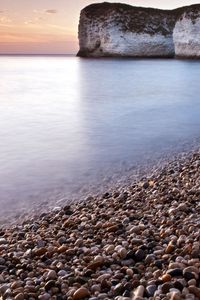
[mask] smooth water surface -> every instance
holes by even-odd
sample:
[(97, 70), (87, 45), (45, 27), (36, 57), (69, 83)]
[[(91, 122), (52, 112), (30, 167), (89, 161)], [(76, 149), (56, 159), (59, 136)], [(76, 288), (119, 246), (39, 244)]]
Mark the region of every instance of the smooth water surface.
[(38, 201), (47, 201), (51, 197), (57, 201), (62, 196), (70, 197), (70, 193), (80, 190), (85, 185), (94, 185), (101, 186), (101, 180), (108, 178), (116, 171), (123, 171), (123, 166), (133, 166), (154, 158), (160, 154), (164, 156), (172, 149), (185, 142), (189, 143), (199, 137), (200, 125), (200, 97), (199, 93), (200, 61), (160, 60), (102, 59), (81, 59), (73, 57), (42, 57), (0, 56), (0, 208), (2, 212), (6, 209), (15, 210), (19, 206), (24, 207), (25, 203), (29, 207)]

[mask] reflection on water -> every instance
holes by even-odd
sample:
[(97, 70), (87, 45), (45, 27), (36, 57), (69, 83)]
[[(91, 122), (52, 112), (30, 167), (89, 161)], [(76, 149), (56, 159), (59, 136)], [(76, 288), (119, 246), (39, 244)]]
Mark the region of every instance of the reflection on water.
[(155, 158), (160, 155), (165, 156), (170, 150), (184, 143), (199, 137), (200, 121), (199, 114), (200, 110), (199, 89), (200, 61), (107, 59), (91, 60), (72, 57), (0, 57), (0, 70), (1, 74), (0, 89), (0, 206), (2, 210), (8, 203), (11, 209), (15, 209), (19, 205), (24, 206), (24, 200), (28, 205), (36, 200), (43, 201), (51, 195), (58, 198), (71, 192), (85, 184), (101, 183), (97, 177), (101, 174), (107, 178), (124, 165), (132, 166)]

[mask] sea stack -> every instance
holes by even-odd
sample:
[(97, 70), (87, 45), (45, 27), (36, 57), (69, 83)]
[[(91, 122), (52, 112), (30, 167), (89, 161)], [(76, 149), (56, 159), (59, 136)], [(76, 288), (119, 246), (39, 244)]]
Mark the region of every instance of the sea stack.
[(200, 23), (200, 5), (194, 5), (173, 10), (163, 10), (150, 8), (136, 7), (124, 4), (116, 3), (105, 3), (93, 4), (86, 7), (81, 11), (79, 26), (79, 41), (80, 49), (77, 55), (81, 57), (200, 57)]
[(180, 12), (177, 19), (173, 33), (173, 36), (175, 48), (175, 53), (177, 57), (194, 58), (199, 58), (200, 56), (200, 4), (199, 4), (180, 9)]

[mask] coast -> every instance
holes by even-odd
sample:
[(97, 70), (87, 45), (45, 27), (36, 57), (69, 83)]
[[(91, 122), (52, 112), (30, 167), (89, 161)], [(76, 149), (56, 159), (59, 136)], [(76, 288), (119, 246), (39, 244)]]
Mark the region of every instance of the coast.
[(55, 299), (64, 299), (71, 300), (88, 299), (92, 300), (107, 299), (125, 300), (132, 299), (196, 300), (200, 298), (200, 245), (199, 241), (200, 217), (199, 199), (200, 195), (200, 149), (166, 164), (157, 171), (148, 176), (143, 176), (140, 180), (126, 186), (122, 186), (95, 197), (91, 196), (82, 202), (64, 206), (48, 213), (43, 213), (39, 216), (22, 221), (21, 224), (10, 225), (0, 228), (0, 299), (38, 299), (42, 300)]
[(79, 51), (77, 56), (84, 57), (132, 57), (139, 58), (143, 57), (150, 58), (186, 58), (191, 59), (200, 57), (200, 43), (198, 34), (200, 27), (200, 5), (198, 4), (179, 8), (172, 10), (164, 10), (145, 7), (140, 7), (119, 3), (105, 3), (98, 3), (87, 6), (81, 11), (79, 25)]

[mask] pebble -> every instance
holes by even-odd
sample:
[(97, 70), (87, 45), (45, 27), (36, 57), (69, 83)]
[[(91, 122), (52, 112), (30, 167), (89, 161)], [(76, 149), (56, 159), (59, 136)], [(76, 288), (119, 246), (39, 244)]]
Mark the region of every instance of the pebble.
[(22, 293), (17, 294), (14, 298), (16, 300), (24, 300), (24, 294)]
[(55, 281), (53, 280), (49, 280), (45, 285), (45, 290), (48, 291), (53, 287), (55, 286)]
[(133, 300), (138, 300), (143, 298), (144, 293), (145, 289), (144, 286), (141, 285), (139, 286), (138, 287), (134, 292)]
[(63, 277), (67, 275), (68, 273), (68, 272), (64, 270), (60, 270), (58, 273), (58, 276)]
[(5, 292), (10, 288), (10, 284), (4, 284), (0, 286), (0, 291), (3, 296)]
[(44, 255), (47, 251), (48, 250), (44, 247), (40, 247), (42, 248), (35, 249), (35, 250), (34, 252), (36, 256), (40, 256)]
[(140, 249), (136, 251), (135, 256), (136, 261), (139, 261), (137, 262), (144, 260), (145, 256), (145, 252), (141, 249)]
[(9, 243), (8, 242), (5, 238), (0, 238), (0, 245), (4, 245)]
[(94, 271), (100, 267), (102, 266), (103, 262), (101, 261), (95, 261), (91, 263), (86, 267), (89, 269), (93, 270)]
[(126, 274), (131, 277), (133, 277), (134, 271), (133, 270), (129, 268), (129, 269), (126, 270)]
[(93, 285), (92, 284), (91, 291), (93, 293), (102, 291), (101, 290), (101, 285), (97, 284)]
[(148, 287), (147, 285), (146, 292), (147, 290), (147, 294), (149, 297), (153, 297), (154, 294), (157, 289), (157, 286), (155, 285), (149, 285)]
[(46, 277), (47, 280), (56, 279), (57, 277), (57, 273), (53, 270), (49, 270), (49, 271)]
[(190, 272), (184, 272), (183, 275), (185, 279), (189, 281), (190, 280), (195, 278), (195, 277), (194, 273)]
[(195, 295), (199, 300), (200, 298), (200, 288), (199, 288), (195, 286), (189, 286), (188, 289), (190, 293)]
[(74, 293), (73, 298), (73, 300), (80, 300), (90, 296), (90, 294), (87, 288), (83, 287), (81, 287)]
[(188, 272), (190, 273), (194, 273), (199, 274), (199, 269), (197, 267), (193, 266), (189, 266), (189, 267), (184, 268), (183, 273), (184, 274)]
[(114, 294), (115, 296), (122, 295), (125, 289), (124, 290), (124, 285), (121, 283), (120, 283), (116, 285), (113, 290), (114, 292)]
[(171, 292), (169, 296), (170, 298), (168, 299), (173, 300), (181, 300), (181, 296), (180, 293), (175, 292)]
[(47, 293), (44, 294), (39, 296), (38, 299), (41, 300), (49, 300), (51, 297), (51, 295)]
[(175, 249), (174, 244), (173, 246), (170, 242), (165, 251), (166, 254), (168, 254), (172, 253)]
[(196, 286), (197, 282), (195, 279), (192, 279), (188, 281), (188, 285), (191, 286)]
[(200, 206), (199, 202), (200, 192), (200, 151), (182, 159), (178, 159), (155, 172), (150, 176), (146, 176), (126, 187), (119, 186), (117, 190), (112, 190), (102, 195), (93, 195), (82, 201), (51, 211), (23, 220), (22, 224), (11, 225), (0, 228), (0, 295), (3, 299), (30, 300), (120, 300), (195, 300), (200, 299), (200, 286), (199, 232)]
[(121, 259), (125, 259), (127, 255), (127, 250), (126, 249), (122, 247), (118, 252), (118, 253), (121, 258)]
[(170, 274), (164, 274), (161, 278), (161, 279), (163, 282), (167, 282), (171, 281), (172, 278)]
[(170, 269), (167, 271), (167, 275), (168, 274), (173, 277), (183, 276), (183, 270), (179, 268), (174, 268), (176, 269)]
[(173, 286), (172, 283), (166, 282), (163, 284), (162, 283), (161, 289), (163, 294), (167, 294)]

